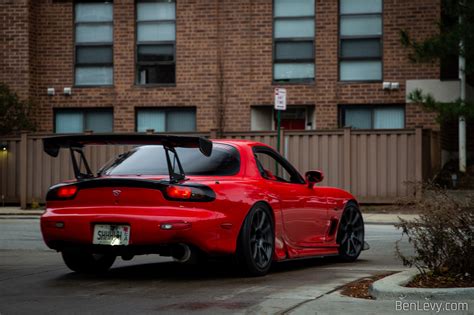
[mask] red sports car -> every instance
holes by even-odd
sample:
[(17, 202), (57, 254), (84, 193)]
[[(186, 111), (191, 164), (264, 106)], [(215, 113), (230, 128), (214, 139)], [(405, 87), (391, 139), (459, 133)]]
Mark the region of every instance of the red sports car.
[[(70, 150), (76, 179), (52, 186), (47, 193), (47, 209), (41, 219), (41, 230), (47, 246), (61, 252), (66, 265), (75, 272), (99, 272), (109, 270), (118, 255), (127, 260), (141, 254), (156, 254), (173, 257), (180, 262), (188, 262), (205, 255), (213, 256), (234, 255), (249, 275), (265, 275), (274, 261), (324, 256), (336, 256), (345, 261), (355, 261), (366, 245), (364, 241), (364, 224), (356, 199), (349, 193), (338, 188), (314, 186), (324, 178), (321, 171), (308, 171), (304, 177), (283, 157), (269, 146), (259, 142), (239, 140), (207, 140), (206, 138), (139, 134), (131, 135), (112, 134), (102, 135), (85, 135), (57, 136), (44, 139), (44, 151), (55, 158), (62, 147)], [(96, 174), (92, 173), (83, 152), (84, 145), (137, 145), (133, 150), (120, 155), (106, 165)]]

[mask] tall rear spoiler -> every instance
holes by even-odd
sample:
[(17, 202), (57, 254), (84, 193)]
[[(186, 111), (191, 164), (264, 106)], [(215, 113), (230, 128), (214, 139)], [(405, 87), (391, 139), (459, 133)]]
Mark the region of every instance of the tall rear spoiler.
[[(90, 169), (84, 154), (83, 149), (86, 145), (162, 145), (165, 150), (170, 181), (175, 182), (184, 179), (185, 175), (177, 154), (175, 150), (176, 147), (193, 148), (198, 148), (203, 155), (207, 156), (211, 155), (213, 146), (211, 141), (202, 137), (163, 135), (151, 134), (153, 135), (135, 134), (118, 134), (70, 135), (49, 137), (43, 139), (43, 150), (49, 155), (53, 157), (57, 157), (61, 148), (67, 148), (70, 150), (75, 176), (78, 179), (89, 178), (94, 176)], [(83, 163), (86, 173), (82, 173), (80, 169), (80, 163)], [(178, 171), (177, 173), (174, 166), (178, 166)], [(78, 154), (80, 161), (76, 160)], [(173, 157), (169, 156), (173, 153)]]

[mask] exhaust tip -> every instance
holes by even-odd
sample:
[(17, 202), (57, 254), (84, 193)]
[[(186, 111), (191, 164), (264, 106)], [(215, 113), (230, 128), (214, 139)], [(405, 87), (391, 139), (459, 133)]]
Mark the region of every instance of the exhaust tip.
[(178, 243), (172, 250), (172, 256), (174, 260), (180, 263), (185, 263), (190, 261), (192, 256), (192, 252), (191, 248), (187, 245), (183, 243)]

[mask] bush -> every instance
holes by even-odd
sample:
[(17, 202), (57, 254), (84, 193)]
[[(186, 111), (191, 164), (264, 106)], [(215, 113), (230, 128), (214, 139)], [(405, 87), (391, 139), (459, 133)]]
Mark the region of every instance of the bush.
[(415, 266), (423, 275), (427, 272), (434, 275), (462, 275), (471, 276), (474, 270), (474, 245), (473, 241), (474, 229), (474, 195), (462, 197), (456, 197), (442, 189), (430, 187), (425, 193), (423, 199), (415, 201), (416, 206), (420, 213), (419, 219), (410, 222), (401, 219), (396, 227), (402, 230), (402, 238), (407, 237), (409, 243), (412, 244), (415, 252), (413, 256), (406, 256), (401, 252), (398, 241), (396, 245), (396, 253), (405, 266)]
[(4, 135), (23, 130), (34, 130), (35, 126), (31, 119), (32, 104), (28, 102), (19, 99), (18, 95), (10, 90), (5, 84), (0, 83), (0, 135)]

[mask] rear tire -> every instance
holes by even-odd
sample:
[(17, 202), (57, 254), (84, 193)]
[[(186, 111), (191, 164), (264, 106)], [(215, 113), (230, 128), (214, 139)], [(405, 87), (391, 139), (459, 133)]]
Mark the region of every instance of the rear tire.
[(254, 206), (249, 212), (242, 226), (238, 241), (237, 258), (245, 273), (251, 276), (262, 276), (267, 274), (272, 264), (274, 249), (274, 238), (275, 240), (273, 218), (270, 212), (271, 211), (266, 205), (259, 203)]
[(339, 254), (338, 258), (342, 261), (347, 262), (353, 262), (358, 258), (364, 246), (364, 239), (365, 235), (363, 217), (356, 203), (350, 201), (346, 206), (340, 220), (337, 237), (337, 244), (339, 244)]
[(80, 273), (103, 273), (107, 271), (113, 264), (116, 258), (116, 255), (104, 254), (95, 254), (83, 251), (63, 251), (62, 254), (63, 259), (67, 267), (73, 271)]

